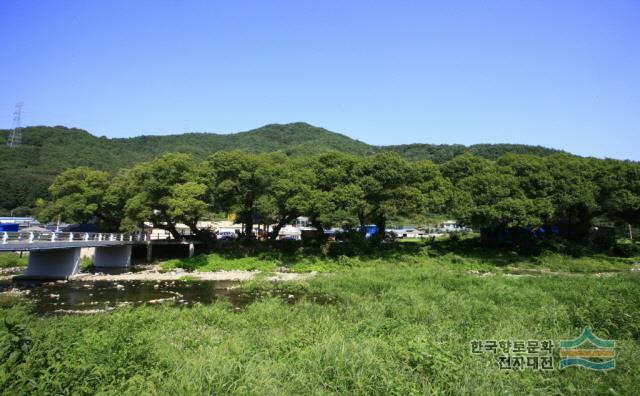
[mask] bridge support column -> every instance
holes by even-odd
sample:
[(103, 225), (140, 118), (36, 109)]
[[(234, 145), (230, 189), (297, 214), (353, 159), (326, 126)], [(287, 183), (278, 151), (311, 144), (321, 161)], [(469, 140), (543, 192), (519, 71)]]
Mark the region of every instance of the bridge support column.
[(191, 258), (193, 257), (195, 252), (195, 248), (194, 243), (189, 243), (188, 247), (189, 249), (188, 253), (188, 257)]
[(29, 258), (27, 267), (22, 278), (60, 279), (63, 279), (78, 273), (80, 269), (80, 256), (81, 248), (67, 248), (63, 249), (34, 250), (29, 253)]
[(147, 251), (146, 252), (146, 260), (147, 262), (151, 262), (152, 260), (152, 245), (151, 241), (148, 241), (146, 244)]
[(116, 246), (96, 247), (94, 257), (94, 267), (111, 268), (125, 268), (130, 266), (131, 260), (131, 252), (132, 248), (131, 245), (125, 245), (121, 246)]

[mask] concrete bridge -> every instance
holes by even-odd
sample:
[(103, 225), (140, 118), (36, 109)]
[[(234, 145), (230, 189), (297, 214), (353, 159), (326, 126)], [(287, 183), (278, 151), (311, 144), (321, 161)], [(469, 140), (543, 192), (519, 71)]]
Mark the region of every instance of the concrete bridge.
[(28, 264), (24, 274), (24, 278), (45, 278), (50, 279), (65, 278), (77, 274), (80, 269), (81, 248), (95, 248), (95, 253), (93, 259), (93, 266), (100, 268), (125, 268), (130, 266), (132, 245), (146, 245), (146, 259), (151, 262), (153, 254), (153, 245), (189, 245), (189, 257), (193, 257), (196, 241), (188, 241), (165, 239), (152, 239), (148, 234), (102, 233), (23, 232), (1, 232), (0, 237), (0, 252), (29, 252)]

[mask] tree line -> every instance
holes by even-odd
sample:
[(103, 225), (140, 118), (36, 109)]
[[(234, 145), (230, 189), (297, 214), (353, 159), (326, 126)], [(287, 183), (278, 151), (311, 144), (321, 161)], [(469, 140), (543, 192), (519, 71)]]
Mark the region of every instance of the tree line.
[(408, 161), (395, 152), (383, 152), (365, 157), (336, 152), (329, 152), (304, 158), (287, 156), (281, 153), (258, 154), (239, 151), (219, 151), (201, 162), (184, 153), (169, 153), (112, 174), (86, 167), (70, 168), (58, 175), (49, 188), (51, 201), (38, 201), (38, 217), (45, 221), (58, 218), (70, 222), (97, 221), (104, 230), (134, 231), (146, 220), (180, 238), (176, 225), (182, 223), (188, 226), (193, 234), (204, 240), (212, 239), (208, 231), (197, 228), (197, 222), (212, 213), (236, 213), (238, 222), (244, 224), (244, 237), (251, 240), (254, 223), (273, 224), (270, 238), (275, 238), (282, 227), (299, 216), (307, 216), (320, 233), (333, 226), (364, 230), (365, 224), (375, 224), (383, 231), (389, 219), (398, 216), (412, 217), (432, 213), (445, 213), (476, 229), (537, 229), (557, 224), (566, 225), (568, 240), (584, 242), (595, 219), (600, 218), (616, 223), (640, 224), (640, 164), (626, 161), (583, 158), (561, 153), (545, 157), (509, 153), (493, 161), (466, 153), (441, 164), (428, 161)]
[(282, 152), (290, 156), (306, 157), (334, 150), (360, 156), (370, 155), (383, 151), (395, 151), (408, 160), (429, 160), (440, 164), (466, 152), (490, 159), (495, 159), (507, 152), (545, 156), (558, 152), (549, 148), (507, 144), (475, 145), (471, 146), (418, 144), (394, 146), (373, 146), (327, 130), (304, 123), (270, 124), (250, 131), (233, 134), (191, 133), (157, 136), (142, 136), (112, 139), (95, 136), (86, 131), (74, 128), (37, 126), (22, 128), (22, 146), (11, 150), (6, 144), (10, 130), (0, 130), (0, 215), (30, 215), (35, 201), (38, 197), (49, 199), (47, 189), (57, 174), (68, 168), (86, 166), (99, 170), (114, 172), (157, 157), (168, 152), (179, 152), (191, 154), (197, 161), (205, 160), (212, 152), (239, 149), (253, 153)]

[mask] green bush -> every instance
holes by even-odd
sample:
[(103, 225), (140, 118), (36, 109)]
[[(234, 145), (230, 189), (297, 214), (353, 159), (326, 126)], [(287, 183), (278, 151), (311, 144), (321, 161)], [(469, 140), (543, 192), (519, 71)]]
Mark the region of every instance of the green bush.
[(640, 245), (636, 243), (630, 242), (632, 243), (619, 243), (615, 246), (613, 250), (614, 254), (623, 257), (640, 257)]
[(27, 265), (28, 258), (27, 254), (22, 257), (17, 253), (0, 253), (0, 268), (23, 267)]

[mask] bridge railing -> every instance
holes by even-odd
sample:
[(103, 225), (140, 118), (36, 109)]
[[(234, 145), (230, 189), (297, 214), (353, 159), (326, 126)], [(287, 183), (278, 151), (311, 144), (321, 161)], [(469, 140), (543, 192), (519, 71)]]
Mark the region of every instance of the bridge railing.
[(95, 233), (73, 232), (60, 232), (48, 231), (46, 232), (0, 232), (0, 244), (19, 243), (52, 243), (75, 242), (115, 242), (119, 241), (124, 242), (137, 242), (148, 241), (152, 239), (156, 239), (145, 233)]

